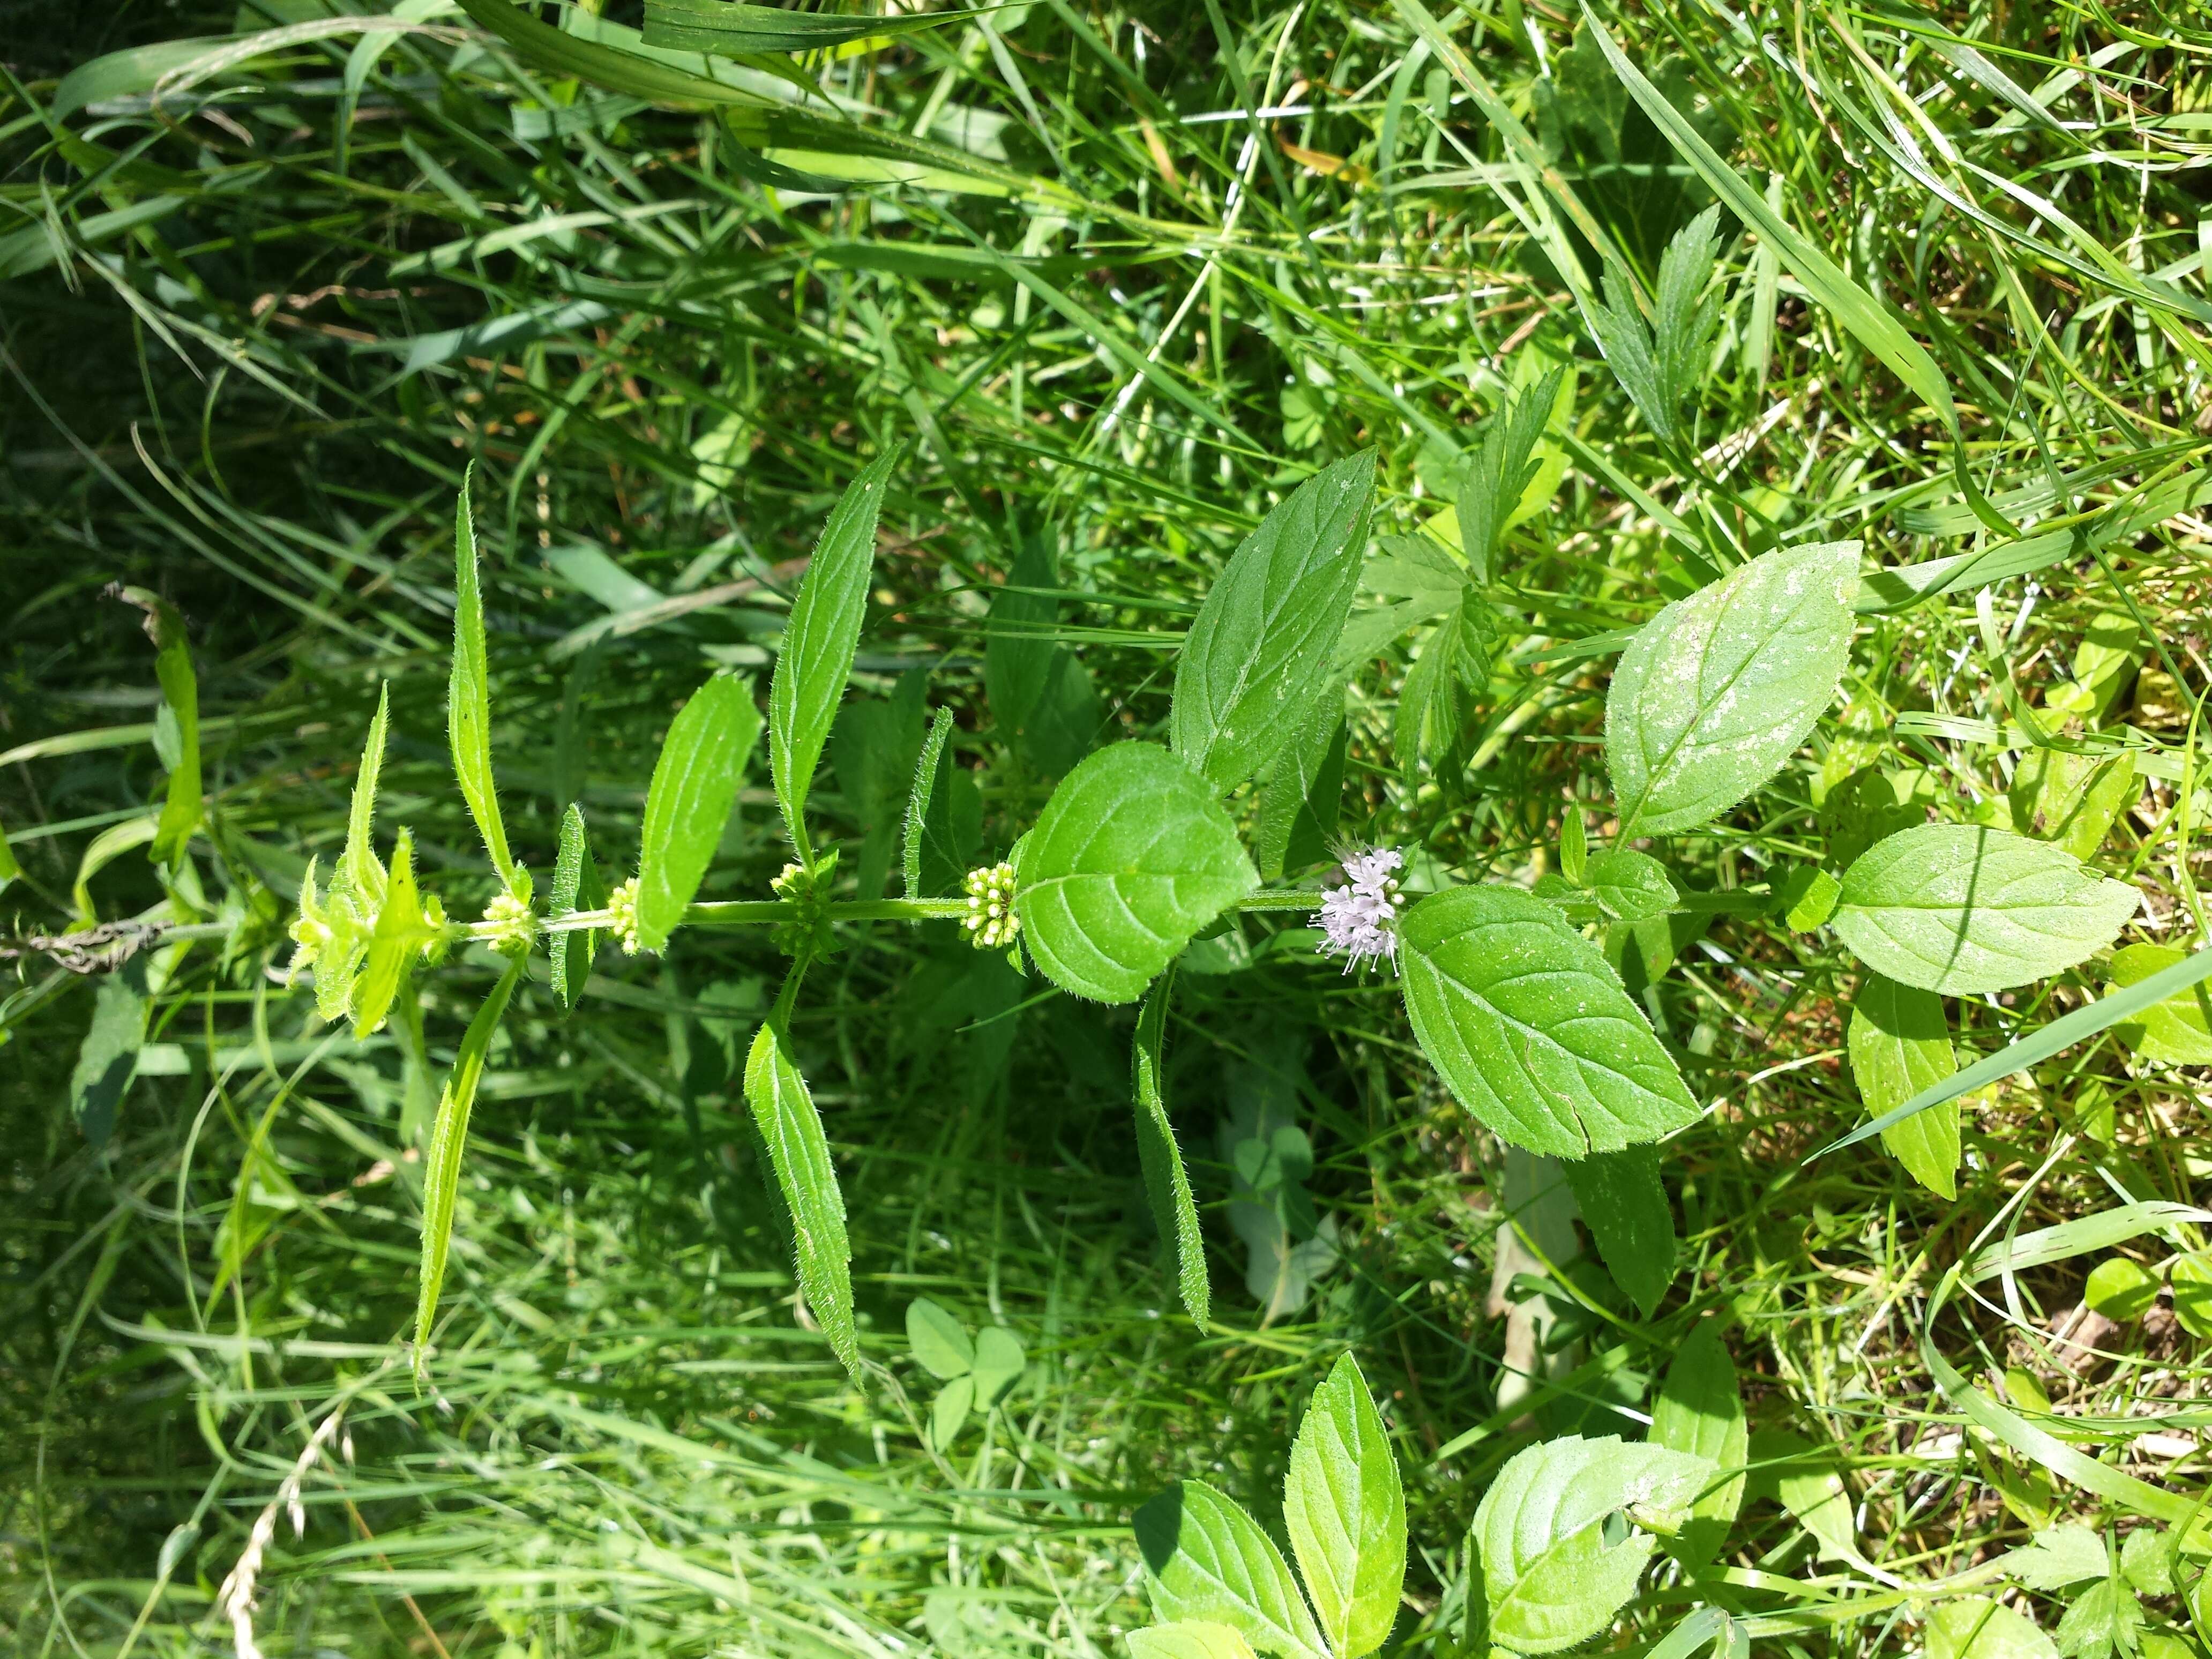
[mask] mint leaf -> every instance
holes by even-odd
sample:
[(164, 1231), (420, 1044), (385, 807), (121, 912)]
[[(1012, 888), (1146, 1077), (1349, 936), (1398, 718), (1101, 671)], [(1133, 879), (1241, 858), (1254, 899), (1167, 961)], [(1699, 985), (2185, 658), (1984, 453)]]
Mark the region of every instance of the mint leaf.
[(1506, 1463), (1477, 1508), (1470, 1538), (1487, 1603), (1491, 1641), (1520, 1654), (1557, 1652), (1599, 1635), (1629, 1598), (1656, 1542), (1647, 1533), (1632, 1533), (1609, 1546), (1604, 1522), (1621, 1512), (1672, 1530), (1711, 1473), (1707, 1461), (1663, 1447), (1571, 1436), (1523, 1449)]
[(1612, 1276), (1648, 1320), (1655, 1314), (1674, 1275), (1677, 1244), (1672, 1212), (1660, 1178), (1657, 1150), (1645, 1143), (1565, 1163), (1560, 1165), (1600, 1254)]
[(810, 867), (812, 860), (803, 821), (804, 805), (854, 661), (869, 591), (878, 520), (889, 474), (901, 453), (895, 445), (860, 472), (845, 491), (825, 525), (789, 613), (772, 678), (769, 720), (773, 782), (792, 842)]
[(1016, 903), (1029, 949), (1048, 977), (1074, 994), (1108, 1003), (1133, 1001), (1201, 928), (1256, 887), (1258, 878), (1211, 785), (1176, 757), (1154, 745), (1126, 742), (1092, 755), (1060, 782), (1020, 850)]
[(1133, 1659), (1254, 1659), (1253, 1649), (1238, 1631), (1226, 1625), (1194, 1620), (1160, 1626), (1130, 1632), (1127, 1638)]
[[(560, 828), (549, 914), (555, 918), (576, 911), (603, 908), (608, 895), (589, 843), (586, 823), (579, 806), (572, 802), (564, 811)], [(551, 936), (550, 986), (564, 1012), (573, 1008), (588, 978), (599, 947), (599, 929), (578, 929)]]
[(642, 825), (636, 906), (638, 941), (642, 949), (662, 949), (702, 884), (725, 830), (761, 723), (748, 683), (728, 674), (719, 674), (707, 682), (679, 710), (664, 742), (649, 784)]
[(1647, 854), (1630, 848), (1616, 848), (1586, 864), (1585, 882), (1608, 918), (1632, 924), (1667, 914), (1678, 907), (1680, 896), (1665, 866)]
[(1257, 1524), (1237, 1505), (1201, 1481), (1179, 1481), (1139, 1509), (1133, 1522), (1155, 1616), (1164, 1621), (1203, 1620), (1231, 1626), (1259, 1652), (1286, 1659), (1325, 1659), (1323, 1640), (1280, 1553)]
[[(1957, 1067), (1942, 999), (1931, 992), (1901, 984), (1878, 974), (1869, 974), (1859, 988), (1849, 1026), (1848, 1046), (1851, 1072), (1869, 1115), (1878, 1117), (1954, 1074)], [(1955, 1173), (1960, 1159), (1960, 1109), (1955, 1099), (1913, 1115), (1882, 1133), (1883, 1144), (1915, 1180), (1948, 1200), (1956, 1198)]]
[(1400, 926), (1400, 967), (1407, 1006), (1419, 1044), (1462, 1106), (1514, 1145), (1571, 1159), (1654, 1139), (1696, 1120), (1698, 1110), (1673, 1062), (1599, 951), (1544, 901), (1514, 888), (1465, 887), (1425, 897), (1408, 912)]
[(817, 1109), (782, 1036), (773, 1021), (763, 1024), (750, 1048), (744, 1077), (746, 1097), (766, 1145), (778, 1185), (791, 1217), (798, 1278), (813, 1317), (848, 1373), (858, 1375), (859, 1356), (850, 1280), (850, 1252), (843, 1203)]
[(510, 893), (527, 896), (528, 878), (513, 861), (507, 843), (491, 767), (488, 658), (477, 551), (469, 495), (474, 472), (469, 468), (455, 512), (455, 608), (448, 709), (449, 741), (456, 778), (493, 863)]
[(1605, 741), (1607, 761), (1621, 811), (1620, 841), (1693, 830), (1735, 805), (1775, 774), (1807, 738), (1834, 696), (1845, 663), (1853, 625), (1860, 544), (1851, 541), (1784, 548), (1763, 555), (1690, 597), (1668, 605), (1637, 633), (1621, 656), (1607, 696)]
[(1202, 1234), (1186, 1167), (1164, 1100), (1163, 1052), (1167, 1011), (1174, 978), (1172, 967), (1152, 984), (1138, 1019), (1133, 1052), (1133, 1079), (1140, 1165), (1157, 1231), (1174, 1252), (1179, 1293), (1194, 1322), (1203, 1331), (1210, 1317), (1210, 1286)]
[(1285, 1523), (1318, 1620), (1337, 1659), (1358, 1659), (1382, 1646), (1395, 1623), (1407, 1565), (1407, 1522), (1398, 1468), (1384, 1427), (1358, 1366), (1347, 1352), (1316, 1390), (1293, 1445), (1285, 1488)]
[(2030, 982), (2069, 968), (2108, 944), (2136, 910), (2141, 896), (2131, 884), (2098, 877), (2069, 854), (2051, 845), (1982, 826), (1939, 823), (1912, 827), (1885, 838), (1856, 860), (1846, 872), (1833, 923), (1837, 933), (1865, 963), (1894, 980), (1945, 995), (1996, 991)]
[(1716, 1319), (1702, 1321), (1680, 1348), (1666, 1375), (1648, 1437), (1651, 1443), (1705, 1460), (1718, 1472), (1695, 1497), (1673, 1547), (1674, 1553), (1693, 1567), (1709, 1562), (1717, 1554), (1740, 1507), (1745, 1489), (1747, 1442), (1747, 1417), (1735, 1371)]
[(1204, 601), (1184, 642), (1175, 684), (1170, 731), (1174, 750), (1218, 788), (1224, 791), (1261, 770), (1287, 744), (1322, 687), (1358, 581), (1374, 482), (1374, 456), (1366, 451), (1318, 473), (1274, 508), (1234, 553)]

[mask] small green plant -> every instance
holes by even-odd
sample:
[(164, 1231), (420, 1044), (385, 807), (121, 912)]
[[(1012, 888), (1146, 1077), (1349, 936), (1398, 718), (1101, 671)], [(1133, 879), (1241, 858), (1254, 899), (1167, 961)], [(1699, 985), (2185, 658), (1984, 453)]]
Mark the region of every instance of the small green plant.
[(988, 1414), (1000, 1407), (1020, 1380), (1028, 1359), (1016, 1334), (1000, 1324), (984, 1327), (972, 1339), (957, 1320), (935, 1302), (922, 1297), (908, 1304), (906, 1324), (910, 1352), (925, 1371), (942, 1383), (930, 1408), (927, 1430), (930, 1444), (940, 1453), (949, 1450), (971, 1413)]

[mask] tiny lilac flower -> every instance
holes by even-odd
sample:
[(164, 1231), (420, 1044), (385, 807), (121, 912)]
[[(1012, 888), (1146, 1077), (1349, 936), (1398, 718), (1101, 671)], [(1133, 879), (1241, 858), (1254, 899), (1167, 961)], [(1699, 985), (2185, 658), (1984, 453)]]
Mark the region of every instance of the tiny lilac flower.
[(1394, 873), (1404, 865), (1401, 854), (1394, 849), (1381, 848), (1348, 854), (1340, 861), (1346, 884), (1324, 889), (1319, 920), (1326, 937), (1321, 948), (1322, 954), (1340, 953), (1346, 957), (1346, 972), (1370, 959), (1395, 959), (1396, 945), (1395, 927), (1405, 902)]

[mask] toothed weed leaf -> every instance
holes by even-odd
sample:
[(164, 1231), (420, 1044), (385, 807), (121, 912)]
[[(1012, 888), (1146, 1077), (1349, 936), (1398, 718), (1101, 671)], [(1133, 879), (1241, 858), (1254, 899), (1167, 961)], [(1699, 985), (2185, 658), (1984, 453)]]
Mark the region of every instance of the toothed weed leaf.
[(761, 1025), (750, 1050), (744, 1073), (745, 1097), (770, 1157), (775, 1176), (791, 1217), (799, 1282), (812, 1316), (848, 1372), (858, 1376), (860, 1356), (850, 1278), (850, 1250), (843, 1200), (817, 1109), (782, 1035), (773, 1020)]
[(1316, 1620), (1336, 1659), (1356, 1659), (1382, 1646), (1395, 1620), (1407, 1565), (1407, 1522), (1398, 1468), (1385, 1428), (1358, 1367), (1349, 1353), (1340, 1357), (1313, 1397), (1293, 1443), (1285, 1487), (1285, 1522)]
[(643, 950), (661, 950), (700, 889), (720, 841), (761, 725), (749, 683), (726, 672), (709, 679), (679, 710), (661, 747), (647, 792), (637, 881), (637, 942)]
[(465, 474), (455, 514), (455, 607), (448, 703), (448, 736), (455, 776), (491, 860), (509, 894), (527, 899), (529, 878), (512, 859), (499, 803), (490, 756), (489, 672), (478, 555), (471, 506), (473, 466)]

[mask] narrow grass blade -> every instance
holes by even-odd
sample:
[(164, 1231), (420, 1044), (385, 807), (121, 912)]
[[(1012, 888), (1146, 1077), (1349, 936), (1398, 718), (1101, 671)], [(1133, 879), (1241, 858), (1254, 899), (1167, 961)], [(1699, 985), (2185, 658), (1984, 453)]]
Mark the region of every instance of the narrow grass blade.
[(447, 1267), (461, 1162), (471, 1114), (492, 1038), (525, 967), (523, 958), (513, 960), (468, 1026), (439, 1104), (425, 1166), (422, 1253), (415, 1338), (415, 1363), (418, 1375), (423, 1368), (430, 1332)]
[(850, 1279), (850, 1250), (843, 1201), (817, 1109), (775, 1020), (763, 1024), (751, 1047), (744, 1076), (746, 1097), (766, 1144), (777, 1182), (792, 1218), (798, 1276), (809, 1309), (842, 1365), (858, 1380), (860, 1361)]
[(646, 0), (642, 39), (647, 46), (731, 56), (822, 51), (854, 42), (892, 37), (943, 24), (972, 19), (978, 14), (963, 9), (908, 15), (845, 15), (798, 11), (730, 0)]
[(1810, 1155), (1813, 1158), (1850, 1146), (1889, 1129), (1910, 1117), (2033, 1066), (2072, 1044), (2100, 1032), (2212, 976), (2212, 946), (2195, 952), (2181, 963), (2063, 1017), (1917, 1094), (1904, 1104), (1874, 1119)]
[(1686, 118), (1635, 66), (1586, 3), (1583, 20), (1625, 87), (1648, 117), (1731, 212), (1773, 245), (1782, 260), (1835, 319), (1927, 403), (1952, 434), (1956, 482), (1977, 515), (1993, 532), (2010, 538), (2016, 529), (1982, 493), (1967, 471), (1965, 438), (1950, 388), (1936, 362), (1885, 306), (1769, 207), (1764, 196), (1735, 172)]
[(1134, 1043), (1133, 1077), (1139, 1147), (1146, 1191), (1158, 1231), (1175, 1253), (1178, 1288), (1186, 1310), (1202, 1331), (1210, 1319), (1210, 1289), (1202, 1235), (1186, 1167), (1176, 1142), (1164, 1098), (1162, 1064), (1165, 1023), (1174, 976), (1172, 965), (1153, 985), (1139, 1014)]
[(527, 897), (527, 878), (515, 865), (510, 854), (491, 767), (489, 672), (478, 556), (471, 506), (473, 465), (466, 472), (455, 516), (455, 607), (448, 714), (449, 739), (456, 778), (494, 864), (510, 893)]

